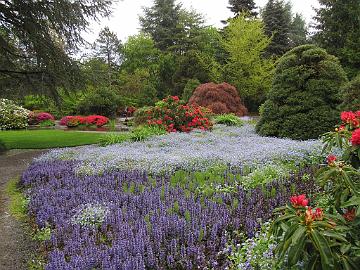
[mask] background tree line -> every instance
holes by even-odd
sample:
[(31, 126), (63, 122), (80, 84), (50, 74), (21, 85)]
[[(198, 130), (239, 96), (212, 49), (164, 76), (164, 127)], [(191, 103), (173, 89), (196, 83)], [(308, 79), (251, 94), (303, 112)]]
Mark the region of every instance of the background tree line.
[(77, 60), (78, 49), (84, 42), (81, 37), (81, 31), (87, 28), (89, 19), (97, 19), (110, 14), (112, 1), (88, 0), (77, 1), (61, 0), (44, 5), (39, 1), (0, 1), (0, 96), (18, 98), (33, 93), (24, 100), (34, 107), (49, 106), (55, 111), (59, 108), (66, 111), (60, 113), (79, 113), (94, 112), (108, 108), (108, 114), (115, 113), (118, 106), (145, 106), (170, 94), (189, 98), (194, 88), (201, 83), (225, 81), (236, 86), (247, 107), (252, 111), (257, 111), (259, 106), (263, 103), (271, 85), (274, 68), (279, 58), (290, 49), (303, 44), (314, 43), (324, 48), (339, 58), (351, 80), (360, 70), (360, 50), (358, 45), (360, 41), (360, 3), (356, 0), (320, 0), (321, 7), (316, 12), (314, 33), (310, 33), (308, 25), (300, 14), (294, 14), (290, 3), (282, 0), (269, 0), (263, 8), (259, 9), (252, 0), (229, 0), (228, 8), (233, 12), (233, 18), (224, 18), (224, 27), (219, 29), (205, 24), (203, 16), (194, 10), (185, 9), (180, 2), (173, 0), (154, 0), (153, 5), (144, 9), (140, 17), (141, 31), (123, 42), (107, 27), (101, 30), (91, 49), (91, 53), (81, 60)]

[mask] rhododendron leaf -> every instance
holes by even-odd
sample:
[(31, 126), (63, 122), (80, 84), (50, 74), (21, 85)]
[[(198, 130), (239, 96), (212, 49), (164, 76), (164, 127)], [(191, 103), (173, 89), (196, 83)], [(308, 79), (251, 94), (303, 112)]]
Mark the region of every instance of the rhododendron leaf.
[(348, 243), (346, 242), (348, 242), (344, 236), (338, 233), (337, 233), (327, 230), (328, 231), (323, 231), (323, 235), (330, 238), (333, 238), (340, 241)]
[(304, 249), (306, 237), (306, 228), (302, 226), (299, 226), (297, 230), (294, 233), (292, 237), (292, 243), (289, 250), (288, 256), (290, 264), (291, 265), (295, 265), (299, 260), (300, 256), (302, 253)]
[(334, 267), (334, 258), (330, 247), (328, 242), (324, 236), (316, 230), (314, 230), (310, 232), (310, 233), (312, 240), (319, 252), (321, 257), (321, 264), (323, 269), (333, 269)]

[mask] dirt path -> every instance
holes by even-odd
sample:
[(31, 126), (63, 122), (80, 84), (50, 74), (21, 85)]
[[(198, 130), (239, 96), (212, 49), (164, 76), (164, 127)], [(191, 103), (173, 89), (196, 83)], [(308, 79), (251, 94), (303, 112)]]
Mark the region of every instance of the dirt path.
[(11, 150), (0, 155), (0, 270), (19, 270), (26, 269), (26, 263), (30, 256), (34, 251), (35, 246), (29, 238), (29, 236), (25, 234), (25, 230), (22, 228), (23, 224), (12, 217), (8, 211), (9, 198), (5, 194), (4, 190), (7, 182), (11, 179), (20, 175), (27, 167), (33, 158), (41, 154), (45, 150)]

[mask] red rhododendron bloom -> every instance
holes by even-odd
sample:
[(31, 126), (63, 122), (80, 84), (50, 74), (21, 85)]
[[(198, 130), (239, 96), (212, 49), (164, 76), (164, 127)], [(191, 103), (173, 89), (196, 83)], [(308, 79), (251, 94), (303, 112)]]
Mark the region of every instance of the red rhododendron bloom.
[(290, 199), (291, 204), (295, 207), (304, 207), (308, 205), (309, 200), (307, 199), (305, 194), (301, 194), (303, 195), (294, 196), (293, 195)]
[(346, 219), (345, 220), (349, 221), (353, 221), (354, 220), (356, 215), (355, 214), (355, 208), (349, 210), (347, 210), (345, 214), (342, 216)]
[(360, 145), (360, 128), (356, 129), (352, 134), (352, 136), (350, 140), (352, 144), (352, 145), (356, 146), (354, 145)]
[(356, 117), (360, 119), (360, 110), (359, 110), (355, 112)]
[(354, 113), (350, 111), (346, 112), (347, 111), (341, 113), (341, 120), (346, 123), (350, 123), (351, 121), (356, 120), (356, 116), (355, 113)]
[(320, 208), (316, 208), (315, 212), (313, 214), (313, 219), (316, 220), (322, 220), (323, 218), (323, 210)]
[(329, 165), (332, 165), (337, 159), (338, 158), (334, 155), (330, 155), (327, 157), (327, 161)]

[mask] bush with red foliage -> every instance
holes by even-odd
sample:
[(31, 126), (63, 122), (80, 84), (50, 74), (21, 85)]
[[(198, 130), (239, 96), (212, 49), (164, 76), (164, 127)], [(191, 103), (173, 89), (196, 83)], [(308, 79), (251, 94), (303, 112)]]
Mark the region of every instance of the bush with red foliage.
[(130, 106), (126, 108), (126, 116), (128, 117), (132, 117), (137, 109), (135, 108), (137, 107)]
[(148, 125), (154, 125), (159, 126), (163, 128), (169, 132), (188, 132), (195, 128), (199, 129), (204, 130), (211, 128), (212, 124), (206, 116), (210, 112), (208, 109), (197, 106), (191, 106), (185, 105), (183, 101), (179, 100), (178, 96), (169, 96), (161, 101), (157, 102), (155, 107), (150, 108), (147, 112), (148, 117)]
[(243, 104), (236, 88), (233, 86), (227, 83), (216, 84), (211, 82), (212, 83), (208, 83), (202, 84), (195, 89), (192, 96), (189, 100), (188, 104), (195, 106), (202, 106), (210, 109), (213, 113), (218, 114), (224, 114), (233, 113), (239, 116), (243, 116), (247, 114), (248, 110)]

